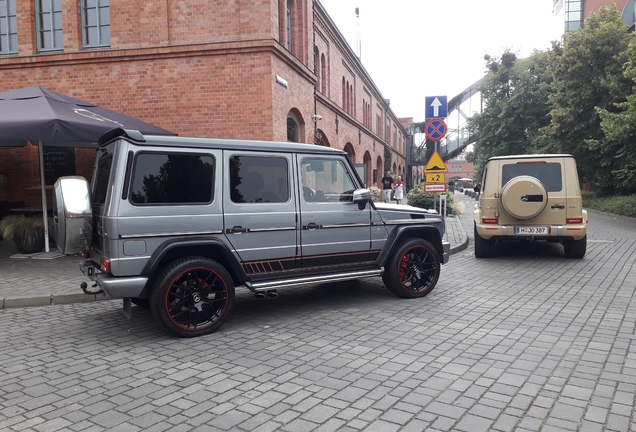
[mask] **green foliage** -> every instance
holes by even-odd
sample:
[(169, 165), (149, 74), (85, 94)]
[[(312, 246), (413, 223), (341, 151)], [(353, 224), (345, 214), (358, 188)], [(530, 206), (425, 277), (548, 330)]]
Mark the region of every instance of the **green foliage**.
[[(437, 198), (437, 207), (439, 207), (439, 198), (437, 193), (428, 193), (423, 191), (423, 185), (420, 184), (409, 191), (407, 195), (407, 201), (409, 205), (420, 208), (427, 209), (434, 209), (434, 199)], [(446, 192), (446, 214), (448, 215), (453, 214), (453, 202), (454, 198), (452, 193)]]
[(393, 154), (391, 147), (385, 144), (384, 149), (384, 171), (392, 171), (392, 152)]
[[(6, 241), (14, 241), (20, 237), (26, 238), (29, 241), (33, 241), (44, 229), (44, 225), (42, 217), (27, 217), (23, 215), (14, 216), (8, 216), (0, 220), (0, 234)], [(49, 232), (53, 234), (52, 220), (49, 218)]]
[(590, 182), (594, 190), (604, 194), (617, 194), (628, 195), (636, 192), (636, 34), (629, 33), (616, 6), (602, 6), (598, 13), (591, 13), (583, 28), (566, 34), (561, 42), (554, 42), (550, 51), (536, 52), (526, 59), (519, 59), (507, 50), (500, 58), (485, 56), (487, 72), (481, 87), (484, 110), (469, 121), (470, 134), (479, 137), (467, 159), (475, 164), (474, 178), (480, 178), (486, 162), (491, 156), (542, 153), (569, 153), (576, 157), (581, 182)]
[(636, 195), (622, 196), (601, 196), (592, 192), (582, 192), (583, 206), (587, 208), (623, 216), (636, 217)]
[(544, 52), (536, 52), (527, 59), (517, 59), (513, 53), (506, 51), (499, 59), (486, 56), (487, 68), (490, 72), (485, 77), (481, 87), (482, 99), (485, 105), (484, 111), (469, 120), (470, 133), (479, 137), (475, 145), (474, 152), (466, 158), (475, 164), (474, 178), (480, 178), (485, 164), (490, 157), (503, 155), (537, 153), (544, 145), (543, 134), (539, 131), (550, 123), (549, 89), (552, 78), (549, 72), (549, 55)]
[(624, 76), (623, 70), (628, 58), (628, 46), (635, 36), (627, 32), (627, 27), (623, 22), (620, 13), (615, 5), (610, 7), (601, 7), (599, 13), (591, 13), (585, 24), (584, 28), (567, 34), (564, 38), (563, 45), (554, 47), (550, 55), (551, 68), (554, 80), (552, 85), (551, 100), (553, 104), (551, 125), (545, 129), (545, 134), (554, 141), (554, 151), (573, 154), (576, 158), (582, 181), (593, 182), (595, 186), (607, 192), (613, 189), (613, 178), (606, 173), (620, 169), (621, 161), (615, 157), (620, 151), (620, 143), (610, 140), (606, 140), (601, 125), (601, 115), (617, 111), (617, 105), (625, 101), (628, 94), (633, 93), (632, 89), (633, 81)]

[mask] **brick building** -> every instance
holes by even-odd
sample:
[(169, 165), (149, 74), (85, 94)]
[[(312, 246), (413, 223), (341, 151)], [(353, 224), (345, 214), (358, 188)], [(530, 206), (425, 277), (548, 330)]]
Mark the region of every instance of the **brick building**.
[(565, 32), (576, 30), (583, 27), (585, 20), (591, 12), (598, 12), (602, 6), (610, 6), (613, 4), (621, 11), (624, 23), (633, 29), (636, 21), (636, 0), (553, 0), (553, 6), (555, 13), (564, 13), (565, 27)]
[[(132, 0), (4, 0), (0, 2), (0, 91), (34, 85), (38, 85), (121, 112), (183, 135), (224, 138), (255, 139), (314, 143), (346, 150), (355, 164), (366, 164), (358, 170), (370, 185), (379, 183), (387, 156), (394, 173), (405, 175), (406, 131), (364, 68), (318, 0), (167, 0), (160, 2)], [(40, 203), (37, 148), (30, 145), (19, 149), (0, 149), (0, 200), (25, 201), (27, 206)], [(76, 174), (91, 177), (94, 149), (76, 149), (71, 157)]]

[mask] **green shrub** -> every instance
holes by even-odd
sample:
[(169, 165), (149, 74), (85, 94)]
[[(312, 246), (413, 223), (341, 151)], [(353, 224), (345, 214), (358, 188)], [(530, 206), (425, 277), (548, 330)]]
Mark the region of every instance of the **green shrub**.
[[(407, 194), (407, 201), (409, 205), (420, 208), (427, 209), (434, 209), (434, 199), (437, 199), (437, 207), (439, 207), (439, 198), (437, 193), (429, 193), (423, 191), (423, 184), (418, 184)], [(449, 215), (453, 213), (453, 195), (448, 192), (446, 194), (446, 214)]]
[(583, 207), (613, 214), (632, 217), (636, 217), (636, 195), (622, 196), (599, 196), (593, 192), (582, 192), (583, 203)]

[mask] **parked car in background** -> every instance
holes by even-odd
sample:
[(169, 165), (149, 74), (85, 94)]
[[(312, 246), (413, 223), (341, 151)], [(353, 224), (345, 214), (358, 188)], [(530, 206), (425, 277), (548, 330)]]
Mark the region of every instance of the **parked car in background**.
[(474, 251), (477, 258), (491, 257), (493, 245), (497, 242), (506, 241), (528, 242), (533, 241), (543, 241), (560, 242), (563, 246), (566, 257), (581, 258), (586, 254), (586, 231), (588, 216), (582, 205), (582, 199), (575, 158), (567, 154), (545, 154), (543, 155), (522, 155), (494, 157), (489, 159), (484, 168), (479, 201), (474, 212)]

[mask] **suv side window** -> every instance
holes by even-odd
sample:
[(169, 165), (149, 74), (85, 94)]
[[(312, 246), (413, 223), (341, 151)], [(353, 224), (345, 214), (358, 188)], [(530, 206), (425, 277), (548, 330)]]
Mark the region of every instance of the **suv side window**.
[(355, 188), (355, 184), (345, 166), (341, 160), (333, 160), (306, 158), (301, 161), (301, 171), (303, 191), (303, 197), (306, 202), (324, 202), (351, 201)]
[(208, 155), (176, 153), (153, 153), (139, 152), (135, 157), (132, 178), (130, 200), (134, 205), (157, 204), (209, 204), (213, 201), (214, 158)]
[(98, 151), (97, 162), (95, 172), (94, 184), (93, 203), (95, 204), (102, 205), (105, 203), (108, 186), (113, 160), (113, 149), (112, 146), (101, 149)]
[(556, 192), (562, 190), (562, 176), (561, 163), (535, 162), (527, 163), (506, 164), (502, 166), (502, 187), (513, 178), (524, 175), (533, 177), (539, 180), (544, 186), (547, 192)]
[(233, 203), (284, 203), (290, 199), (289, 172), (287, 160), (281, 157), (239, 156), (231, 156), (230, 161), (230, 193)]

